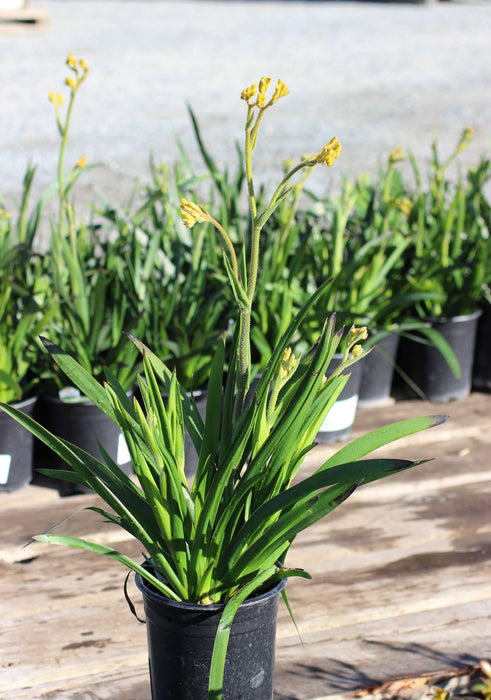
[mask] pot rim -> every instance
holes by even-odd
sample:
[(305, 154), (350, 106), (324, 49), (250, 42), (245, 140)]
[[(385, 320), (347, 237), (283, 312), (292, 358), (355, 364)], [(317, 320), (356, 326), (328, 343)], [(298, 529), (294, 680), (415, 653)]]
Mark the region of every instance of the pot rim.
[[(43, 400), (57, 405), (66, 406), (80, 406), (91, 407), (98, 406), (94, 402), (90, 400), (85, 397), (80, 400), (72, 401), (64, 401), (57, 396), (52, 395), (47, 393), (43, 393), (38, 397)], [(126, 395), (131, 399), (134, 394), (134, 390), (132, 389), (128, 391), (127, 390)]]
[(16, 409), (21, 410), (26, 407), (34, 404), (37, 400), (39, 398), (38, 395), (34, 395), (26, 398), (23, 398), (19, 401), (14, 402), (7, 404), (9, 405)]
[(476, 311), (466, 314), (451, 316), (429, 317), (425, 320), (433, 324), (441, 324), (449, 322), (464, 322), (472, 320), (479, 318), (483, 314), (482, 309), (477, 309)]
[[(185, 609), (191, 612), (217, 612), (222, 611), (225, 607), (225, 603), (207, 605), (192, 603), (185, 601), (177, 601), (168, 598), (156, 591), (150, 589), (150, 584), (138, 573), (135, 574), (135, 581), (137, 586), (141, 593), (155, 601), (164, 603), (170, 607)], [(288, 579), (284, 578), (273, 587), (261, 594), (253, 597), (247, 598), (241, 605), (241, 607), (246, 607), (254, 605), (264, 599), (268, 598), (281, 592), (286, 585)]]

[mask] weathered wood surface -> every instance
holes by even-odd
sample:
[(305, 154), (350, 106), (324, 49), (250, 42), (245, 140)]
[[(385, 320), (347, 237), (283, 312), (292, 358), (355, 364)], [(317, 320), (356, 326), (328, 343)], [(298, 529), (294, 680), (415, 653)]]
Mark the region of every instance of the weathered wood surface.
[(43, 9), (26, 7), (25, 8), (5, 9), (0, 7), (0, 22), (7, 23), (26, 23), (30, 24), (39, 23), (44, 23), (47, 19), (47, 13)]
[[(416, 676), (466, 666), (491, 655), (491, 395), (476, 393), (464, 401), (445, 406), (423, 402), (403, 402), (381, 409), (359, 411), (352, 437), (373, 427), (410, 416), (449, 412), (449, 423), (404, 440), (380, 453), (416, 459), (434, 457), (434, 461), (359, 490), (339, 510), (299, 537), (291, 551), (290, 562), (312, 572), (313, 581), (291, 580), (288, 586), (290, 600), (302, 637), (301, 643), (285, 609), (280, 605), (276, 661), (275, 700), (343, 698), (401, 676)], [(145, 628), (128, 612), (123, 594), (124, 572), (118, 564), (98, 556), (59, 547), (35, 544), (22, 548), (31, 536), (98, 500), (90, 495), (61, 499), (54, 489), (33, 485), (14, 494), (0, 494), (0, 616), (0, 698), (148, 700), (150, 696), (147, 672)], [(96, 538), (138, 558), (140, 548), (94, 514), (86, 511), (65, 522), (59, 530), (69, 534)], [(301, 467), (306, 474), (333, 452), (333, 446), (318, 446)], [(141, 612), (139, 594), (132, 583), (129, 590)], [(423, 697), (425, 691), (419, 688), (414, 697)], [(404, 697), (400, 690), (390, 697)]]

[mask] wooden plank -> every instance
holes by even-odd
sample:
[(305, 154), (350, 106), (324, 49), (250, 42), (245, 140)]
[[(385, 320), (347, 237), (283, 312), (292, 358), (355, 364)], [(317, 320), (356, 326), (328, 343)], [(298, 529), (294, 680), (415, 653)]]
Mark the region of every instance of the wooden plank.
[[(445, 407), (418, 401), (359, 412), (352, 437), (392, 420), (449, 410), (452, 421), (383, 449), (380, 453), (409, 458), (435, 457), (434, 461), (361, 489), (336, 512), (300, 536), (290, 552), (290, 562), (312, 572), (313, 581), (293, 580), (288, 583), (289, 598), (302, 636), (301, 644), (285, 608), (279, 607), (275, 700), (347, 697), (354, 692), (405, 675), (420, 675), (468, 665), (481, 657), (491, 657), (491, 466), (490, 395), (474, 393), (468, 400)], [(145, 629), (127, 611), (122, 589), (125, 573), (117, 563), (85, 552), (36, 544), (22, 548), (31, 536), (98, 500), (92, 494), (62, 499), (54, 489), (33, 485), (13, 494), (0, 494), (0, 526), (4, 534), (0, 548), (0, 660), (0, 697), (5, 698), (38, 698), (46, 695), (55, 700), (73, 700), (88, 692), (92, 699), (145, 700), (150, 697), (147, 671)], [(83, 511), (63, 524), (61, 531), (110, 543), (136, 558), (140, 547), (92, 512)], [(312, 471), (340, 446), (318, 446), (301, 467), (304, 474)], [(129, 590), (140, 612), (142, 604), (133, 582)]]
[(40, 8), (24, 7), (26, 8), (0, 9), (0, 22), (7, 23), (24, 23), (31, 24), (42, 23), (46, 21), (48, 16), (46, 11)]

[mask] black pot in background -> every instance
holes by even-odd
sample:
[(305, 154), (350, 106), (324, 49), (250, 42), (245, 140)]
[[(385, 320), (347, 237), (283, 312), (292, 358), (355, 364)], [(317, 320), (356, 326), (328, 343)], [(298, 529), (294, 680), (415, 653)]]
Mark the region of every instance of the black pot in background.
[(484, 309), (478, 323), (474, 358), (473, 377), (473, 386), (479, 390), (491, 390), (491, 305), (487, 305)]
[(368, 408), (385, 405), (390, 398), (393, 374), (400, 337), (395, 333), (391, 333), (375, 343), (372, 350), (361, 362), (362, 373), (360, 387), (358, 406), (362, 408)]
[[(98, 443), (102, 445), (111, 457), (127, 475), (133, 473), (130, 457), (125, 441), (118, 426), (102, 411), (93, 403), (89, 401), (77, 402), (64, 402), (57, 398), (49, 396), (43, 396), (39, 399), (36, 409), (37, 420), (47, 429), (55, 435), (72, 443), (89, 453), (103, 462)], [(35, 468), (67, 469), (68, 465), (55, 453), (40, 442), (36, 440), (35, 457)], [(67, 495), (91, 492), (90, 488), (64, 481), (60, 481), (60, 494)]]
[[(327, 444), (346, 439), (350, 432), (355, 417), (358, 400), (362, 371), (362, 364), (365, 358), (355, 363), (345, 371), (351, 375), (349, 379), (338, 398), (326, 417), (316, 437), (317, 442)], [(335, 354), (329, 366), (327, 374), (335, 370), (341, 363), (343, 358), (343, 354)]]
[[(172, 601), (152, 589), (138, 574), (135, 581), (143, 596), (147, 633), (152, 700), (208, 700), (209, 672), (214, 642), (223, 605), (197, 605)], [(263, 595), (246, 600), (239, 608), (232, 624), (225, 666), (223, 690), (223, 700), (271, 700), (273, 695), (273, 680), (278, 596), (285, 584), (285, 580)]]
[[(18, 490), (31, 482), (33, 473), (33, 448), (34, 440), (32, 434), (1, 410), (0, 415), (0, 492), (4, 491), (8, 492)], [(36, 396), (11, 405), (26, 414), (32, 416), (36, 402)]]
[[(463, 399), (470, 394), (472, 383), (472, 373), (477, 325), (481, 310), (470, 314), (448, 318), (438, 318), (430, 320), (433, 328), (439, 332), (452, 348), (460, 365), (461, 373), (460, 378), (455, 377), (443, 356), (437, 348), (426, 341), (421, 343), (405, 338), (401, 340), (398, 364), (410, 379), (429, 400), (440, 402), (446, 402)], [(401, 387), (408, 398), (414, 398), (418, 394), (406, 384)]]

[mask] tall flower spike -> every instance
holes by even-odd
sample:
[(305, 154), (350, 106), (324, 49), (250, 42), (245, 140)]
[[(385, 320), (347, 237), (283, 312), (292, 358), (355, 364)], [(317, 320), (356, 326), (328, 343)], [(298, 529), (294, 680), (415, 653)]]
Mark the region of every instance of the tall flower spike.
[(259, 84), (255, 83), (242, 91), (241, 95), (241, 99), (245, 101), (249, 106), (253, 106), (253, 99), (257, 92), (258, 85)]
[(182, 197), (180, 204), (180, 211), (183, 222), (187, 228), (192, 228), (196, 223), (200, 223), (206, 220), (207, 218), (206, 212), (198, 205), (183, 198)]

